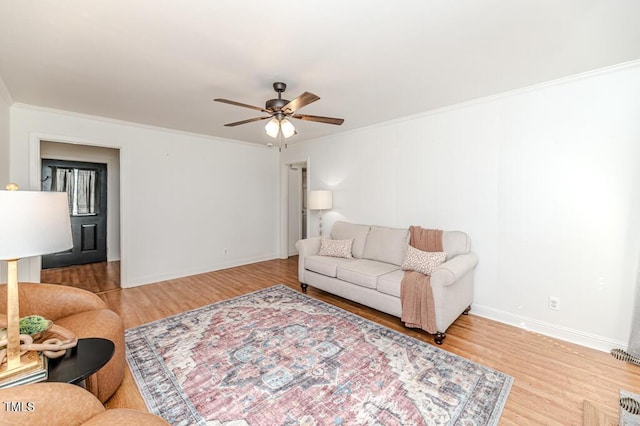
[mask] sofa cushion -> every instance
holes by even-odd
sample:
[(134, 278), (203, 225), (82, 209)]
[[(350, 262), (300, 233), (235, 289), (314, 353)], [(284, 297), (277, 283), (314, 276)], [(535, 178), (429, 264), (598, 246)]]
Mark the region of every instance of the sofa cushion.
[(346, 239), (340, 240), (334, 239), (322, 238), (320, 244), (320, 249), (318, 255), (324, 256), (328, 256), (346, 258), (352, 258), (352, 247), (353, 239)]
[(347, 282), (369, 288), (376, 289), (378, 277), (394, 270), (398, 269), (398, 266), (392, 264), (374, 261), (366, 259), (360, 259), (347, 263), (338, 265), (337, 270), (337, 278)]
[(404, 260), (409, 240), (409, 229), (404, 229), (392, 228), (386, 227), (372, 226), (367, 237), (363, 255), (362, 257), (368, 259), (375, 260), (400, 266)]
[(305, 261), (304, 265), (305, 269), (325, 275), (331, 277), (335, 278), (337, 275), (337, 266), (344, 263), (353, 262), (354, 258), (350, 259), (334, 257), (315, 255), (305, 257)]
[(430, 275), (434, 269), (444, 262), (447, 256), (447, 252), (431, 252), (423, 251), (411, 246), (408, 246), (405, 259), (401, 266), (401, 269), (406, 270), (416, 271), (426, 275)]
[(383, 275), (378, 278), (377, 290), (382, 293), (390, 295), (396, 297), (400, 298), (401, 284), (405, 272), (399, 269), (392, 272)]
[(333, 224), (331, 232), (331, 237), (338, 240), (343, 239), (353, 239), (352, 250), (352, 255), (357, 258), (362, 258), (365, 245), (370, 226), (353, 224), (346, 222), (338, 221)]

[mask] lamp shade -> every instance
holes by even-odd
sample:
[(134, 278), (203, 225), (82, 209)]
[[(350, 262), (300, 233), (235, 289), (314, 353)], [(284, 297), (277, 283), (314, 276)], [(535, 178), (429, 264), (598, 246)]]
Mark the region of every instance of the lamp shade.
[(332, 192), (328, 190), (314, 190), (309, 192), (308, 201), (308, 208), (311, 210), (327, 210), (332, 208)]
[(278, 120), (274, 117), (265, 125), (265, 131), (270, 137), (275, 138), (278, 136), (278, 133), (280, 129), (280, 124)]
[(288, 138), (294, 135), (295, 133), (295, 128), (293, 124), (287, 119), (286, 118), (282, 120), (281, 119), (280, 126), (281, 130), (284, 137), (284, 138)]
[(12, 191), (0, 191), (0, 259), (10, 260), (58, 252), (67, 250), (73, 246), (67, 196), (66, 192)]

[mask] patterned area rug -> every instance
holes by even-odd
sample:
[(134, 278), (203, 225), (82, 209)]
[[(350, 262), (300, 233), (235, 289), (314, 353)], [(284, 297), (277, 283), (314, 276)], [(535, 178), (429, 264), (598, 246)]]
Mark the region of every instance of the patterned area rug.
[(371, 425), (497, 425), (513, 381), (511, 377), (392, 330), (281, 285), (272, 287), (130, 329), (126, 331), (127, 359), (139, 388), (150, 411), (161, 416), (174, 425)]

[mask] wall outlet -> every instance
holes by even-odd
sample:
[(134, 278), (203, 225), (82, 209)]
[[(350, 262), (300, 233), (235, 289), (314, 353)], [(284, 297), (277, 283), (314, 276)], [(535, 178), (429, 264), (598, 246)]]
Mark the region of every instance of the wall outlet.
[(223, 254), (226, 255), (230, 252), (229, 251), (228, 248), (224, 248), (223, 250)]
[(554, 310), (560, 310), (560, 300), (558, 297), (550, 296), (548, 301), (548, 305), (549, 309)]

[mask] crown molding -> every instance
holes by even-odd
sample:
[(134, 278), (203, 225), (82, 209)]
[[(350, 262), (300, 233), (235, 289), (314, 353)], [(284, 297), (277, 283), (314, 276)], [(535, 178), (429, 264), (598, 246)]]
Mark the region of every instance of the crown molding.
[[(184, 136), (201, 138), (220, 142), (231, 143), (235, 145), (241, 144), (254, 147), (263, 147), (263, 145), (246, 141), (222, 138), (209, 135), (146, 124), (117, 119), (70, 111), (16, 102), (12, 104), (12, 108), (41, 112), (52, 114), (61, 115), (74, 118), (96, 121), (114, 125), (133, 127), (148, 130), (174, 134)], [(269, 149), (265, 144), (264, 148)]]

